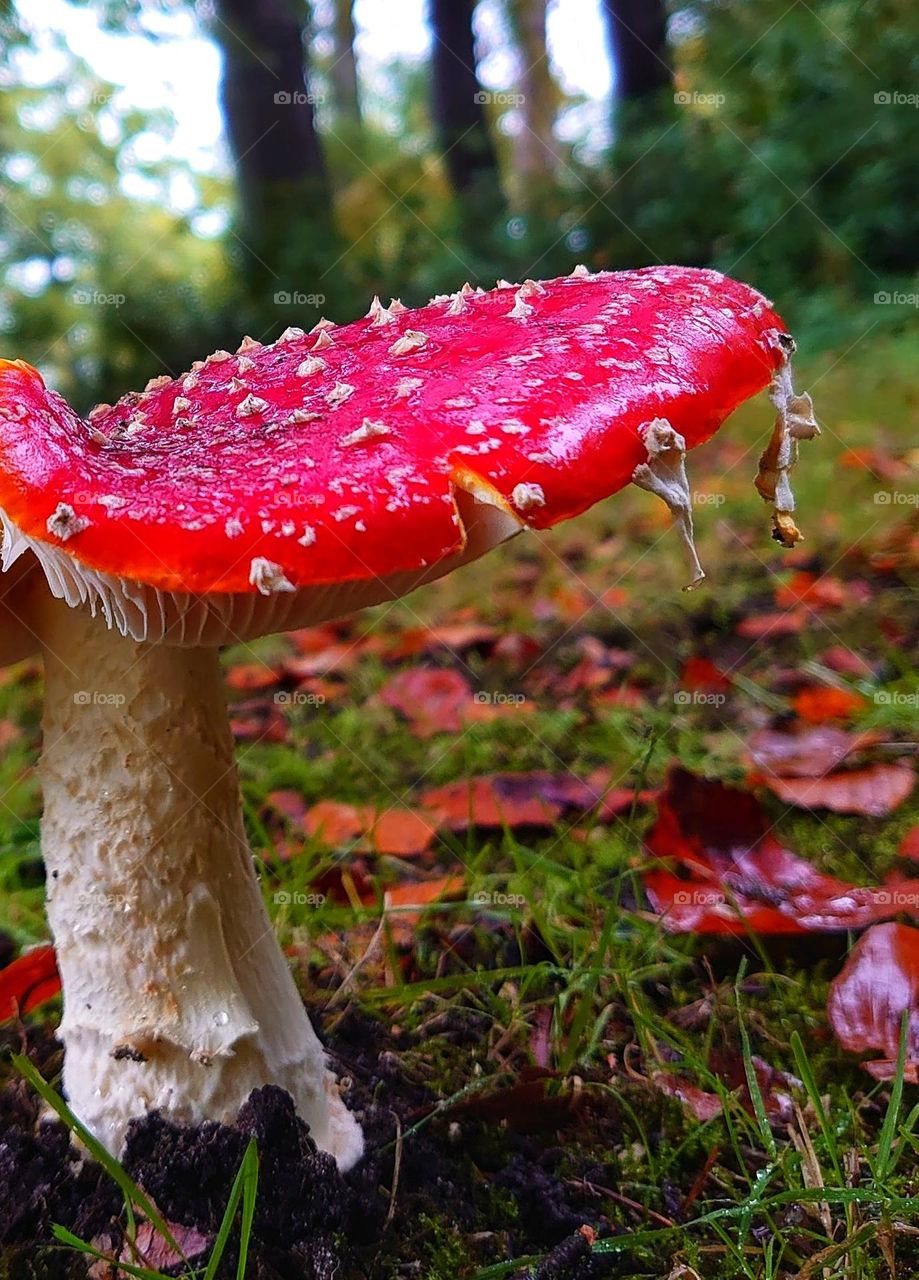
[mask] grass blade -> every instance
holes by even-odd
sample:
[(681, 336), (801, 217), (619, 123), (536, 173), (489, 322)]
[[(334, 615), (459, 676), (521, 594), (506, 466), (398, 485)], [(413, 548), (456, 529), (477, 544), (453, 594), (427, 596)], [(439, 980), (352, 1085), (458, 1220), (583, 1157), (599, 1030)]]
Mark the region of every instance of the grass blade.
[(153, 1203), (118, 1162), (70, 1110), (64, 1101), (44, 1079), (27, 1057), (16, 1053), (12, 1058), (14, 1066), (58, 1116), (71, 1132), (76, 1135), (96, 1162), (101, 1165), (119, 1187), (128, 1206), (136, 1206), (169, 1246), (183, 1262), (187, 1263), (186, 1256), (172, 1235), (165, 1221)]

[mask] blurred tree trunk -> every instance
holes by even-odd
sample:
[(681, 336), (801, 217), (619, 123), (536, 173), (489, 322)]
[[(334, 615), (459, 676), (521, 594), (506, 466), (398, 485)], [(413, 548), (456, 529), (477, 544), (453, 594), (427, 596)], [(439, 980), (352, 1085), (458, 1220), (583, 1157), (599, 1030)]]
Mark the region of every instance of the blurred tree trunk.
[(429, 0), (429, 12), (433, 38), (431, 63), (433, 115), (439, 143), (452, 186), (458, 194), (464, 194), (484, 180), (497, 185), (497, 163), (487, 126), (484, 108), (485, 95), (477, 78), (472, 21), (475, 0)]
[(524, 127), (514, 140), (515, 166), (525, 204), (545, 190), (547, 185), (554, 182), (556, 156), (552, 130), (558, 106), (558, 93), (551, 73), (547, 50), (546, 33), (547, 0), (506, 0), (507, 16), (522, 64), (518, 83), (514, 88), (525, 97), (519, 108)]
[(672, 74), (667, 54), (666, 37), (666, 9), (663, 0), (601, 0), (611, 53), (616, 72), (617, 98), (628, 101), (642, 98), (659, 90), (671, 83)]
[(334, 98), (334, 107), (338, 116), (358, 125), (361, 119), (355, 51), (356, 32), (353, 13), (354, 0), (333, 0), (332, 43), (332, 64), (329, 72)]
[(222, 106), (227, 133), (236, 166), (243, 222), (260, 254), (271, 248), (272, 230), (281, 220), (281, 212), (294, 215), (293, 229), (311, 207), (295, 204), (305, 190), (328, 205), (328, 187), (305, 76), (307, 54), (304, 40), (305, 10), (293, 0), (216, 0), (215, 35), (223, 53)]

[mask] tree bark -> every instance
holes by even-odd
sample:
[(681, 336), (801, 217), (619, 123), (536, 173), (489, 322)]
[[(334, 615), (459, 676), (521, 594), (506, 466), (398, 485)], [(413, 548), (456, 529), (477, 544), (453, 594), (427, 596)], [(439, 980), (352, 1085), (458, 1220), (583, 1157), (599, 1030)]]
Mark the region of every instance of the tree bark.
[(332, 86), (335, 112), (342, 119), (359, 125), (361, 117), (355, 49), (356, 30), (353, 13), (353, 0), (333, 0), (333, 18), (331, 32), (333, 47), (332, 55), (333, 59), (329, 74)]
[(546, 183), (554, 180), (556, 158), (553, 129), (558, 103), (557, 90), (551, 74), (546, 41), (546, 20), (547, 0), (507, 0), (507, 16), (521, 59), (521, 68), (516, 89), (525, 99), (520, 105), (523, 127), (515, 142), (515, 167), (525, 201), (544, 189)]
[(616, 71), (616, 96), (623, 101), (636, 100), (659, 91), (671, 82), (672, 76), (666, 45), (666, 11), (663, 0), (602, 0), (612, 60)]
[(495, 183), (497, 179), (496, 157), (487, 127), (484, 105), (486, 97), (477, 78), (472, 21), (475, 0), (430, 0), (429, 14), (432, 31), (432, 53), (431, 62), (433, 115), (439, 143), (451, 183), (457, 193), (463, 194), (484, 181)]
[(278, 222), (279, 203), (292, 208), (292, 194), (308, 186), (315, 196), (327, 195), (323, 158), (315, 126), (313, 106), (305, 79), (306, 56), (303, 15), (291, 0), (216, 0), (215, 35), (222, 49), (224, 65), (221, 96), (226, 128), (238, 175), (240, 203), (244, 224), (260, 243), (266, 227)]

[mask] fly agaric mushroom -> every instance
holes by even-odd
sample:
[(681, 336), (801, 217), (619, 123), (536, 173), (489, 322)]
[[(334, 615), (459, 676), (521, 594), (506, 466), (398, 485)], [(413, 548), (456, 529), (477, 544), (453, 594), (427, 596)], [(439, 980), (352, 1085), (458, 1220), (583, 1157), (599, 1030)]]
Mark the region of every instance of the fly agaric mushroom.
[(178, 379), (163, 377), (82, 419), (24, 362), (0, 364), (0, 515), (3, 571), (11, 576), (0, 656), (7, 662), (40, 641), (46, 668), (43, 843), (48, 873), (48, 910), (64, 986), (65, 1088), (74, 1111), (115, 1152), (132, 1117), (156, 1107), (180, 1123), (231, 1119), (252, 1089), (270, 1082), (287, 1088), (318, 1143), (347, 1167), (361, 1151), (361, 1130), (342, 1102), (266, 915), (244, 833), (218, 658), (219, 645), (320, 621), (399, 596), (472, 560), (524, 529), (548, 529), (634, 481), (670, 504), (695, 559), (684, 451), (710, 437), (735, 407), (770, 383), (779, 416), (757, 485), (776, 508), (776, 534), (787, 543), (797, 536), (787, 478), (797, 439), (816, 432), (809, 400), (792, 392), (788, 363), (793, 344), (762, 295), (713, 271), (670, 267), (594, 275), (579, 267), (567, 278), (482, 291), (468, 286), (415, 311), (375, 301), (366, 319), (339, 328), (324, 319), (308, 333), (291, 327), (269, 346), (245, 339), (235, 355), (219, 350)]

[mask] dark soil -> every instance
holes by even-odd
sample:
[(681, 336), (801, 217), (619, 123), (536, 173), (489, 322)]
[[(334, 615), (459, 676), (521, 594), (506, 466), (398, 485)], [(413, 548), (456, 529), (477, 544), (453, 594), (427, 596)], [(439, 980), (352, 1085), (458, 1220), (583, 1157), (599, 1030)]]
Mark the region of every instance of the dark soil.
[[(349, 1103), (361, 1115), (368, 1153), (358, 1167), (342, 1178), (330, 1157), (318, 1151), (285, 1092), (269, 1087), (253, 1093), (232, 1127), (209, 1123), (193, 1129), (179, 1129), (156, 1113), (134, 1123), (123, 1162), (172, 1226), (206, 1258), (250, 1137), (256, 1138), (260, 1159), (259, 1192), (247, 1275), (260, 1280), (377, 1280), (454, 1277), (508, 1258), (547, 1255), (517, 1280), (598, 1280), (611, 1273), (611, 1263), (591, 1254), (589, 1240), (617, 1229), (603, 1211), (610, 1204), (596, 1188), (608, 1189), (615, 1175), (596, 1158), (616, 1141), (613, 1108), (552, 1095), (553, 1079), (536, 1070), (468, 1095), (451, 1110), (435, 1111), (439, 1097), (402, 1064), (408, 1046), (416, 1065), (425, 1043), (402, 1033), (397, 1049), (384, 1026), (354, 1011), (338, 1020), (332, 1047), (338, 1069), (349, 1081)], [(9, 1083), (0, 1095), (0, 1280), (61, 1280), (88, 1275), (84, 1259), (52, 1247), (52, 1224), (58, 1223), (117, 1257), (125, 1242), (121, 1194), (99, 1167), (77, 1158), (63, 1125), (38, 1120), (38, 1108), (21, 1083)], [(438, 1046), (457, 1050), (479, 1033), (474, 1011), (454, 1007), (438, 1033)], [(59, 1066), (59, 1050), (51, 1037), (37, 1029), (28, 1051), (48, 1076)], [(235, 1276), (236, 1256), (229, 1248), (220, 1275)], [(170, 1260), (156, 1258), (168, 1275), (182, 1273)], [(93, 1278), (120, 1274), (98, 1265)]]

